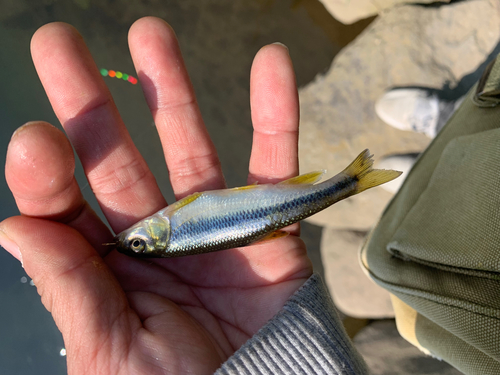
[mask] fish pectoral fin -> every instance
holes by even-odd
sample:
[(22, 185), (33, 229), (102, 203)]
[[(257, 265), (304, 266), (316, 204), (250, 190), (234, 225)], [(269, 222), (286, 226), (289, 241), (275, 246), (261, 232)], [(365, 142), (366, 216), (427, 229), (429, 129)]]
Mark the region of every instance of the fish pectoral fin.
[(288, 236), (289, 234), (288, 232), (277, 230), (279, 231), (275, 231), (268, 234), (264, 237), (256, 242), (254, 243), (261, 243), (270, 241)]
[(316, 171), (304, 174), (279, 182), (278, 185), (292, 185), (303, 184), (310, 185), (320, 181), (325, 172), (324, 170), (320, 171)]
[(194, 193), (177, 201), (171, 205), (170, 204), (170, 208), (174, 211), (179, 209), (191, 203), (201, 196), (203, 194), (201, 193)]

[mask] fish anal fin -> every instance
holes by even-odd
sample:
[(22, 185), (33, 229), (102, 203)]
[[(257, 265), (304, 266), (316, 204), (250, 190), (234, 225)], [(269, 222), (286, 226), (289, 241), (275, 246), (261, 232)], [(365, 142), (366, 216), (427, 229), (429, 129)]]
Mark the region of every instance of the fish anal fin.
[(188, 196), (187, 196), (172, 204), (170, 207), (173, 210), (177, 210), (191, 203), (197, 199), (203, 194), (201, 193), (194, 193)]
[(268, 234), (264, 237), (256, 242), (256, 243), (260, 244), (261, 243), (270, 241), (288, 236), (289, 234), (289, 233), (284, 231), (278, 230), (279, 231), (275, 231)]
[(300, 175), (286, 180), (278, 183), (278, 185), (295, 185), (306, 184), (308, 185), (313, 184), (317, 182), (321, 179), (325, 172), (324, 170), (320, 171), (316, 171)]
[(360, 153), (356, 159), (342, 172), (357, 180), (357, 185), (355, 193), (359, 193), (370, 188), (377, 186), (390, 181), (396, 178), (402, 174), (402, 172), (393, 170), (375, 169), (372, 168), (373, 164), (373, 160), (368, 149), (366, 149)]

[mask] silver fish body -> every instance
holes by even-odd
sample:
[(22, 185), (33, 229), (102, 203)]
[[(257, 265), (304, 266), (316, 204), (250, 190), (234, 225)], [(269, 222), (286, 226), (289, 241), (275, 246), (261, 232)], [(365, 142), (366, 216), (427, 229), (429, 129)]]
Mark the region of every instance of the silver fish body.
[(321, 176), (322, 172), (315, 172), (293, 178), (277, 184), (253, 185), (240, 188), (208, 191), (191, 195), (161, 210), (118, 235), (115, 239), (119, 251), (131, 256), (150, 257), (173, 257), (203, 253), (245, 246), (273, 236), (282, 228), (299, 221), (316, 213), (343, 199), (372, 187), (396, 178), (401, 173), (394, 171), (371, 169), (372, 162), (368, 150), (364, 150), (353, 163), (342, 172), (322, 183), (314, 184)]

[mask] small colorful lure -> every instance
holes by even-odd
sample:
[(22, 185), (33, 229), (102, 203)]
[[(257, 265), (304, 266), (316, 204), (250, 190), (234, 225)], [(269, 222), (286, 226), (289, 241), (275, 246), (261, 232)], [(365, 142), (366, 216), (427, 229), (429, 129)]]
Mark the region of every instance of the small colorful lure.
[(373, 161), (368, 149), (364, 150), (344, 171), (325, 181), (317, 184), (324, 172), (314, 172), (295, 177), (276, 184), (251, 185), (243, 187), (196, 193), (184, 198), (146, 218), (116, 236), (113, 243), (120, 252), (134, 257), (174, 257), (204, 253), (245, 246), (264, 240), (287, 236), (286, 232), (279, 230), (285, 227), (308, 217), (343, 199), (392, 180), (399, 176), (401, 171), (372, 169)]
[(104, 69), (100, 69), (100, 72), (102, 76), (106, 76), (113, 77), (127, 81), (133, 84), (137, 84), (138, 80), (134, 77), (119, 71), (110, 70)]

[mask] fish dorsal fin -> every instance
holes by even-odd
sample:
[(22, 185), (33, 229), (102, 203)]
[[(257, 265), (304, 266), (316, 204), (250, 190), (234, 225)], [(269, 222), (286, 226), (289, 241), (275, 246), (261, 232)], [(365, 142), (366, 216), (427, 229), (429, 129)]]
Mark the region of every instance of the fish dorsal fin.
[(256, 183), (253, 183), (253, 184), (245, 186), (232, 188), (228, 190), (235, 191), (240, 191), (251, 190), (256, 188), (260, 186)]
[(197, 192), (183, 198), (169, 206), (171, 210), (175, 211), (191, 203), (201, 196), (203, 194), (198, 192)]
[(325, 172), (324, 170), (320, 171), (316, 171), (300, 175), (286, 180), (278, 183), (280, 185), (296, 185), (305, 184), (309, 185), (313, 184), (317, 182), (321, 179)]

